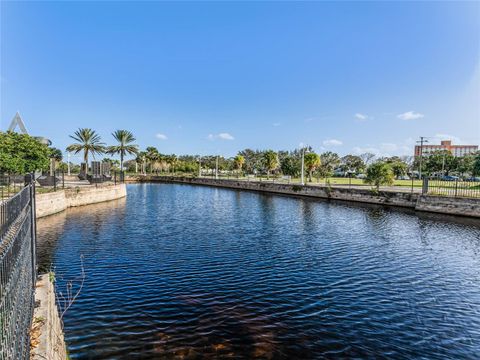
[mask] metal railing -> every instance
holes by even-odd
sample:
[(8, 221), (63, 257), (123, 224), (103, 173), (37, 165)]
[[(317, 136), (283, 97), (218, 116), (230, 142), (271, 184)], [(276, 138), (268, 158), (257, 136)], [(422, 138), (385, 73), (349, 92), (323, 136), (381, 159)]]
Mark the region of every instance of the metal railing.
[(30, 338), (29, 333), (33, 316), (34, 302), (34, 294), (36, 275), (35, 250), (36, 233), (35, 226), (35, 186), (31, 181), (9, 199), (4, 201), (0, 205), (0, 360), (20, 360), (29, 359), (30, 349)]
[(455, 197), (480, 198), (480, 181), (476, 180), (465, 180), (454, 177), (447, 177), (436, 177), (424, 178), (423, 193), (430, 195), (437, 195)]

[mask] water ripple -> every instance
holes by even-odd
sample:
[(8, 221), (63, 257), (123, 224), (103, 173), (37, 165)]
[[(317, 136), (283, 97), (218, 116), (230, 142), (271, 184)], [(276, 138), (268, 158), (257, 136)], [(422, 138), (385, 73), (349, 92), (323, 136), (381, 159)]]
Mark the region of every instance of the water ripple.
[(59, 289), (65, 289), (65, 282), (80, 275), (80, 254), (84, 256), (86, 279), (81, 295), (65, 316), (66, 337), (72, 359), (335, 359), (339, 358), (438, 359), (478, 359), (480, 352), (480, 224), (475, 220), (448, 219), (373, 206), (349, 205), (203, 187), (176, 185), (129, 185), (127, 199), (75, 209), (40, 220), (38, 224), (40, 265), (43, 270), (55, 269)]

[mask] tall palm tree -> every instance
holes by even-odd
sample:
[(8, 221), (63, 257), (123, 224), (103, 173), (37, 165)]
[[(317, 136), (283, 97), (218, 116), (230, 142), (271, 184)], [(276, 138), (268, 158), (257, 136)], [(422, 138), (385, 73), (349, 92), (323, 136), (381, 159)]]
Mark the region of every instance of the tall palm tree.
[(236, 155), (234, 159), (234, 165), (238, 172), (241, 172), (242, 168), (244, 164), (245, 160), (244, 156), (240, 155)]
[(278, 155), (275, 151), (271, 150), (267, 150), (264, 154), (263, 158), (266, 170), (267, 170), (267, 178), (268, 180), (271, 171), (275, 170), (278, 166), (279, 164)]
[(170, 155), (167, 155), (165, 161), (166, 159), (167, 164), (172, 168), (171, 172), (174, 173), (175, 171), (175, 166), (177, 162), (178, 159), (176, 155), (174, 154)]
[(155, 147), (147, 147), (146, 150), (146, 158), (150, 165), (150, 173), (153, 173), (154, 164), (157, 162), (158, 162), (160, 155), (158, 151)]
[(304, 155), (304, 163), (309, 175), (309, 182), (312, 182), (312, 174), (321, 164), (321, 160), (319, 155), (313, 152), (311, 152)]
[(117, 130), (111, 135), (118, 141), (118, 145), (109, 146), (106, 152), (111, 155), (118, 154), (120, 155), (120, 170), (123, 171), (123, 159), (126, 154), (132, 155), (136, 155), (138, 152), (138, 145), (132, 144), (136, 139), (130, 131), (126, 130)]
[(147, 156), (146, 158), (147, 153), (144, 151), (142, 151), (138, 153), (136, 159), (137, 164), (140, 164), (142, 170), (141, 172), (144, 176), (146, 172), (146, 164)]
[(77, 141), (77, 143), (72, 144), (67, 147), (67, 151), (76, 154), (83, 151), (83, 158), (88, 170), (88, 161), (89, 155), (90, 153), (94, 159), (96, 154), (101, 154), (105, 152), (105, 148), (104, 143), (101, 142), (101, 137), (93, 130), (89, 128), (80, 128), (73, 134), (75, 135), (70, 135), (71, 138)]

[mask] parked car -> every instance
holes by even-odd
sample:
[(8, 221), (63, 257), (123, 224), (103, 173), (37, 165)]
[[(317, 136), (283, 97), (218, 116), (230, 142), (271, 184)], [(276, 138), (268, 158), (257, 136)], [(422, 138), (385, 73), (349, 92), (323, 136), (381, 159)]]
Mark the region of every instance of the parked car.
[(468, 177), (470, 178), (465, 178), (465, 181), (472, 182), (480, 182), (480, 177)]
[(455, 176), (445, 175), (440, 177), (440, 180), (447, 181), (455, 181), (459, 180), (459, 177)]
[(411, 178), (407, 175), (403, 175), (405, 176), (400, 176), (399, 175), (398, 180), (411, 180)]
[(366, 177), (366, 175), (364, 174), (360, 174), (356, 175), (356, 178), (359, 179), (365, 179)]

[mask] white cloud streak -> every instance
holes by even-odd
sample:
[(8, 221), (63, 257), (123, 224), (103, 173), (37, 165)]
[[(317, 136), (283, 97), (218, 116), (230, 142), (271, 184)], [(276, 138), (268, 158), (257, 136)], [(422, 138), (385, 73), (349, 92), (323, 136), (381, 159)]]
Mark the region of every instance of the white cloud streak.
[(362, 121), (364, 121), (368, 119), (368, 115), (360, 113), (356, 113), (354, 116), (357, 120)]
[(397, 118), (408, 121), (409, 120), (414, 120), (419, 119), (424, 117), (424, 114), (412, 111), (410, 111), (397, 115)]
[(212, 141), (217, 139), (224, 140), (234, 140), (234, 138), (231, 134), (227, 133), (220, 133), (218, 134), (209, 134), (207, 137), (207, 139)]
[(155, 137), (161, 140), (167, 140), (168, 138), (165, 134), (159, 133), (158, 133), (154, 136), (157, 136)]
[(328, 147), (329, 146), (340, 146), (344, 143), (342, 141), (335, 139), (328, 139), (323, 141), (323, 145)]

